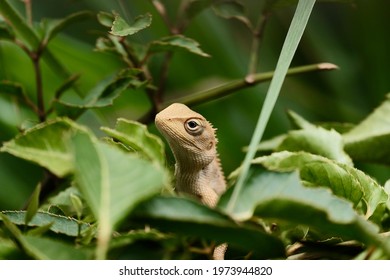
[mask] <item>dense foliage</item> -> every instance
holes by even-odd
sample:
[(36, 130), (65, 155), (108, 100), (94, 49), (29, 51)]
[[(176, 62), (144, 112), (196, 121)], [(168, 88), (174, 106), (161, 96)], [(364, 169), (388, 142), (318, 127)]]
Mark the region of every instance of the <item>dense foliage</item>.
[[(122, 1), (118, 1), (120, 12), (113, 11), (111, 6), (97, 5), (87, 11), (71, 13), (59, 19), (36, 19), (37, 12), (32, 7), (40, 2), (0, 0), (0, 138), (2, 142), (0, 157), (0, 259), (203, 259), (211, 256), (213, 245), (226, 242), (230, 245), (226, 258), (241, 259), (261, 258), (390, 259), (389, 227), (390, 195), (389, 167), (390, 163), (390, 95), (386, 96), (376, 108), (356, 124), (336, 122), (311, 122), (290, 109), (287, 114), (293, 128), (259, 144), (242, 188), (235, 193), (236, 182), (242, 173), (240, 148), (252, 127), (246, 127), (247, 120), (260, 111), (262, 102), (259, 97), (246, 97), (251, 106), (239, 109), (240, 97), (230, 100), (230, 106), (206, 106), (203, 114), (221, 129), (230, 130), (231, 138), (219, 131), (222, 161), (228, 172), (229, 189), (221, 198), (216, 209), (211, 209), (194, 200), (177, 196), (172, 190), (172, 160), (166, 158), (166, 147), (153, 128), (154, 114), (173, 102), (182, 102), (192, 106), (211, 103), (223, 96), (228, 103), (233, 93), (272, 79), (273, 72), (258, 72), (259, 48), (268, 45), (263, 39), (265, 28), (281, 15), (290, 19), (297, 1), (260, 1), (255, 5), (249, 1), (211, 1), (200, 0), (176, 1), (172, 6), (158, 0), (126, 5), (138, 14), (129, 16)], [(249, 42), (247, 51), (237, 50), (228, 44), (226, 21), (235, 32), (246, 32)], [(335, 64), (318, 63), (290, 68), (286, 75), (291, 75), (335, 69)], [(74, 26), (94, 30), (95, 49), (77, 39), (77, 27), (72, 36), (63, 34)], [(222, 56), (224, 75), (216, 79), (212, 74)], [(207, 49), (202, 46), (212, 35), (223, 41)], [(333, 6), (351, 9), (351, 1), (337, 1)], [(305, 82), (296, 82), (303, 88), (312, 88)], [(248, 54), (247, 63), (242, 63), (243, 53)], [(232, 159), (228, 159), (229, 151), (236, 149)], [(198, 29), (208, 30), (201, 36)], [(238, 112), (227, 116), (232, 109)], [(240, 70), (238, 78), (234, 69)], [(334, 108), (324, 108), (331, 113)]]

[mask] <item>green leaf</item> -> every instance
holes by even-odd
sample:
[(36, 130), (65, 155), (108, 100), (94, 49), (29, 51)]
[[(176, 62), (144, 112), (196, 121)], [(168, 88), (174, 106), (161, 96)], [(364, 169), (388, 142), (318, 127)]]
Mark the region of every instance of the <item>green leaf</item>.
[(287, 172), (299, 170), (301, 178), (305, 183), (311, 186), (322, 186), (330, 188), (334, 194), (345, 198), (351, 201), (356, 206), (362, 201), (367, 205), (364, 214), (368, 217), (372, 216), (376, 209), (383, 211), (379, 206), (387, 202), (387, 196), (383, 188), (377, 182), (367, 175), (360, 171), (350, 166), (336, 162), (320, 156), (311, 154), (304, 152), (285, 152), (274, 153), (269, 156), (260, 157), (254, 160), (254, 163), (262, 165), (270, 170), (282, 172)]
[(80, 219), (81, 215), (82, 217), (83, 209), (83, 204), (80, 198), (76, 195), (72, 193), (70, 195), (70, 199), (72, 203), (72, 205), (76, 212), (78, 218)]
[(189, 21), (200, 13), (207, 8), (212, 5), (214, 1), (212, 0), (194, 0), (190, 1), (187, 1), (186, 5), (184, 7), (183, 12), (183, 16), (185, 19), (185, 20)]
[(106, 27), (111, 27), (115, 19), (115, 17), (112, 13), (102, 12), (102, 11), (97, 14), (97, 16), (98, 22), (102, 25)]
[(345, 150), (354, 160), (361, 161), (365, 161), (390, 165), (390, 149), (389, 145), (390, 141), (390, 94), (388, 94), (386, 100), (367, 117), (360, 123), (342, 136), (345, 142)]
[(30, 252), (32, 252), (31, 256), (37, 259), (44, 260), (85, 260), (91, 258), (92, 254), (80, 248), (71, 245), (64, 242), (46, 238), (42, 237), (32, 236), (24, 236), (24, 241), (26, 246), (28, 246)]
[(221, 243), (228, 242), (230, 246), (241, 248), (250, 251), (258, 258), (275, 258), (284, 256), (284, 247), (280, 240), (255, 227), (243, 224), (239, 225), (228, 217), (214, 209), (209, 208), (197, 202), (183, 198), (173, 197), (156, 197), (141, 204), (133, 213), (132, 217), (157, 227), (162, 230), (188, 236), (192, 236), (209, 239)]
[(221, 1), (223, 2), (218, 2), (214, 4), (213, 5), (213, 9), (216, 14), (217, 15), (223, 18), (228, 19), (235, 19), (241, 22), (247, 27), (250, 29), (248, 30), (254, 30), (250, 21), (247, 17), (244, 5), (243, 6), (240, 2), (234, 1)]
[[(79, 221), (73, 218), (54, 214), (46, 212), (38, 211), (28, 224), (28, 226), (36, 227), (40, 227), (44, 226), (48, 224), (52, 224), (50, 231), (57, 233), (64, 234), (68, 236), (77, 237), (79, 233), (79, 229), (83, 231), (91, 227), (89, 224)], [(0, 213), (7, 217), (12, 224), (21, 225), (26, 225), (25, 221), (26, 217), (26, 211), (4, 211)]]
[(0, 19), (0, 40), (14, 40), (15, 36), (12, 30), (9, 25), (8, 25)]
[(165, 154), (164, 145), (160, 138), (152, 134), (148, 131), (146, 126), (137, 122), (120, 118), (119, 117), (116, 124), (115, 129), (111, 129), (106, 127), (102, 127), (101, 129), (110, 136), (124, 144), (128, 149), (139, 152), (143, 155), (150, 160), (158, 162), (162, 165), (165, 161)]
[[(345, 240), (357, 240), (367, 244), (378, 246), (385, 246), (385, 242), (378, 234), (378, 228), (373, 224), (366, 221), (353, 210), (351, 203), (332, 195), (330, 191), (324, 188), (308, 188), (303, 186), (297, 173), (278, 173), (266, 171), (259, 167), (253, 166), (250, 171), (250, 175), (238, 198), (238, 202), (232, 210), (231, 214), (240, 221), (249, 219), (255, 215), (262, 218), (309, 226), (312, 229), (322, 234), (325, 238), (333, 236), (341, 237)], [(218, 206), (225, 209), (232, 194), (232, 190), (230, 188), (221, 198)], [(386, 244), (386, 248), (388, 255), (390, 252), (388, 246)]]
[(301, 116), (294, 112), (294, 111), (289, 110), (288, 109), (287, 114), (291, 122), (294, 126), (294, 127), (302, 129), (311, 129), (317, 127), (305, 119)]
[(30, 49), (36, 49), (39, 45), (39, 39), (37, 34), (34, 29), (29, 26), (25, 20), (14, 7), (10, 4), (8, 0), (0, 0), (0, 13), (7, 21), (13, 28), (15, 34), (18, 39), (24, 42), (28, 45)]
[(98, 258), (105, 258), (108, 248), (108, 243), (110, 239), (111, 233), (138, 203), (158, 193), (166, 183), (167, 179), (167, 173), (155, 165), (132, 154), (128, 154), (117, 148), (105, 143), (100, 142), (90, 133), (80, 132), (73, 138), (74, 154), (75, 178), (78, 187), (83, 195), (86, 202), (90, 207), (99, 224), (99, 230), (97, 254)]
[(39, 182), (31, 197), (31, 199), (28, 205), (25, 217), (25, 223), (27, 226), (37, 212), (39, 207), (39, 198), (41, 190), (41, 185)]
[(202, 51), (199, 46), (198, 42), (190, 38), (186, 37), (182, 35), (174, 35), (172, 36), (165, 37), (155, 41), (153, 41), (149, 47), (148, 53), (168, 52), (171, 51), (184, 50), (197, 55), (205, 57), (210, 57), (210, 55)]
[(336, 161), (342, 163), (349, 165), (353, 165), (351, 158), (344, 151), (344, 143), (341, 135), (334, 130), (327, 130), (321, 127), (312, 126), (312, 127), (304, 129), (292, 131), (288, 132), (286, 136), (276, 150), (279, 151), (287, 150), (288, 151), (303, 151), (323, 156)]
[(118, 98), (124, 91), (130, 87), (135, 89), (143, 86), (146, 82), (140, 81), (138, 77), (131, 75), (127, 76), (109, 77), (103, 80), (96, 85), (88, 94), (85, 99), (80, 101), (77, 103), (72, 103), (65, 101), (61, 100), (57, 100), (54, 104), (54, 108), (59, 115), (64, 115), (70, 118), (75, 119), (77, 118), (88, 109), (92, 108), (96, 108), (105, 107), (113, 104), (116, 98)]
[(57, 176), (62, 178), (71, 172), (73, 167), (72, 162), (72, 157), (67, 144), (67, 141), (76, 130), (83, 129), (75, 123), (67, 119), (57, 119), (42, 123), (28, 130), (9, 141), (4, 143), (0, 150), (0, 151), (9, 153), (20, 158), (31, 161), (49, 170)]
[(4, 214), (0, 213), (0, 217), (12, 236), (16, 239), (19, 245), (23, 250), (26, 254), (36, 259), (48, 259), (46, 260), (55, 259), (74, 259), (76, 260), (87, 259), (88, 257), (87, 253), (80, 248), (76, 248), (65, 243), (40, 237), (32, 236), (24, 236), (14, 224)]
[(8, 81), (2, 80), (4, 81), (0, 81), (0, 93), (13, 95), (19, 98), (23, 98), (25, 96), (25, 92), (23, 87), (21, 84), (9, 81)]
[(144, 14), (137, 17), (136, 17), (134, 21), (130, 24), (129, 24), (121, 17), (117, 14), (113, 23), (112, 24), (111, 31), (110, 33), (117, 36), (127, 36), (132, 35), (150, 26), (152, 22), (152, 15), (148, 13)]
[(41, 43), (45, 45), (47, 44), (60, 32), (70, 25), (76, 22), (87, 19), (87, 18), (91, 18), (93, 14), (91, 12), (87, 11), (81, 11), (69, 15), (64, 18), (60, 19), (45, 19), (41, 22), (41, 26), (43, 30), (44, 33), (43, 38), (43, 43)]

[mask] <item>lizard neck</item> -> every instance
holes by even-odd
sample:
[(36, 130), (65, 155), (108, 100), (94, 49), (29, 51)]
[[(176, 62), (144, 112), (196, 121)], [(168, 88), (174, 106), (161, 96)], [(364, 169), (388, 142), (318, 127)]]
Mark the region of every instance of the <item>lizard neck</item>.
[[(198, 198), (206, 204), (210, 206), (215, 206), (218, 200), (218, 197), (225, 191), (226, 187), (225, 177), (224, 177), (218, 157), (217, 156), (208, 164), (203, 166), (199, 165), (192, 165), (185, 161), (184, 163), (176, 159), (175, 175), (176, 179), (175, 188), (177, 192), (182, 193), (182, 192), (190, 194)], [(212, 194), (210, 193), (210, 189), (212, 190)], [(208, 194), (207, 198), (204, 194)]]

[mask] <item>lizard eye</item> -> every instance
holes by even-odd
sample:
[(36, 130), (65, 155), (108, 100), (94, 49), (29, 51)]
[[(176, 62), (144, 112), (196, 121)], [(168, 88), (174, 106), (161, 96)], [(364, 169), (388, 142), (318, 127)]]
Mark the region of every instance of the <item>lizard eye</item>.
[(190, 119), (185, 122), (185, 129), (186, 129), (188, 133), (192, 134), (196, 133), (195, 134), (202, 132), (200, 131), (203, 131), (203, 127), (200, 122), (199, 120), (195, 119)]

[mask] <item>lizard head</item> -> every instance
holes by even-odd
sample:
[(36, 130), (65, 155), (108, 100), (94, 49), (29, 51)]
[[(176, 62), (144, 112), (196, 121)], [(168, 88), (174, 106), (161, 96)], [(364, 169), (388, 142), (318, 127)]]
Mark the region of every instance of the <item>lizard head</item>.
[(182, 166), (187, 165), (191, 168), (197, 167), (202, 168), (210, 163), (216, 156), (216, 147), (217, 141), (215, 135), (215, 130), (209, 122), (200, 114), (191, 110), (185, 105), (177, 103), (174, 103), (156, 115), (155, 122), (157, 128), (164, 137), (166, 138), (178, 164)]

